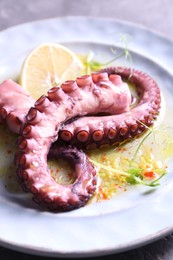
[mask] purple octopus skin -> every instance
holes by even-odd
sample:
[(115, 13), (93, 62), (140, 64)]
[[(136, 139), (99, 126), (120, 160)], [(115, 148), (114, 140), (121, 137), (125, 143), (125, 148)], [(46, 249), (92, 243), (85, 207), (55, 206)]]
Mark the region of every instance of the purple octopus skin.
[[(79, 203), (78, 201), (76, 206), (75, 203), (65, 203), (63, 202), (58, 204), (59, 208), (60, 212), (63, 208), (64, 211), (68, 210), (72, 210), (78, 207), (78, 208), (84, 206), (88, 200), (92, 197), (92, 195), (96, 188), (97, 179), (96, 178), (96, 172), (94, 168), (90, 162), (87, 156), (83, 151), (78, 149), (75, 147), (67, 146), (69, 147), (58, 147), (54, 145), (53, 145), (50, 150), (48, 155), (48, 159), (63, 159), (67, 161), (72, 167), (74, 171), (76, 179), (74, 183), (69, 185), (63, 186), (63, 196), (66, 196), (67, 193), (71, 198), (72, 201), (75, 196), (79, 197)], [(87, 183), (87, 191), (84, 187), (86, 182), (91, 183), (89, 187)], [(54, 210), (54, 205), (50, 203), (50, 210)], [(57, 204), (55, 204), (55, 209), (58, 210)], [(90, 177), (93, 176), (92, 178)]]
[(159, 113), (160, 105), (161, 101), (160, 90), (156, 82), (148, 75), (140, 71), (128, 68), (120, 67), (112, 67), (101, 70), (101, 72), (107, 72), (110, 77), (118, 76), (127, 81), (131, 83), (135, 84), (137, 92), (139, 96), (139, 100), (137, 105), (129, 110), (117, 115), (97, 116), (88, 117), (88, 116), (78, 118), (78, 119), (62, 124), (59, 134), (59, 138), (56, 145), (60, 145), (63, 143), (71, 144), (83, 149), (88, 149), (101, 148), (106, 147), (112, 145), (118, 145), (124, 141), (129, 140), (142, 134), (147, 128), (153, 124)]
[[(77, 135), (73, 137), (72, 133), (67, 132), (64, 136), (75, 145), (89, 148), (104, 147), (105, 145), (116, 144), (126, 139), (130, 139), (142, 133), (146, 128), (144, 125), (150, 126), (156, 118), (160, 108), (160, 91), (154, 80), (144, 73), (134, 70), (132, 74), (130, 69), (122, 68), (117, 68), (109, 68), (100, 73), (93, 74), (92, 77), (86, 76), (78, 78), (76, 82), (70, 81), (63, 83), (61, 89), (53, 88), (48, 92), (48, 96), (42, 96), (29, 111), (27, 115), (28, 109), (32, 106), (34, 101), (25, 93), (17, 83), (12, 91), (12, 96), (8, 97), (8, 89), (4, 86), (8, 83), (8, 87), (10, 87), (10, 81), (1, 84), (3, 96), (0, 99), (0, 119), (5, 119), (11, 130), (18, 133), (21, 128), (22, 137), (19, 138), (18, 145), (20, 150), (15, 159), (17, 166), (17, 173), (21, 183), (24, 188), (33, 193), (35, 201), (46, 205), (53, 210), (69, 210), (83, 206), (92, 195), (96, 188), (96, 179), (94, 170), (90, 173), (89, 177), (85, 182), (85, 170), (82, 179), (83, 185), (75, 185), (75, 194), (73, 191), (73, 184), (69, 189), (69, 193), (64, 192), (64, 185), (57, 184), (50, 175), (47, 165), (47, 156), (52, 143), (56, 141), (58, 137), (58, 131), (70, 126)], [(121, 81), (121, 77), (135, 84), (139, 94), (140, 100), (137, 106), (130, 110), (131, 97), (127, 85)], [(101, 117), (83, 117), (71, 123), (68, 123), (76, 117), (99, 113), (104, 112), (117, 115)], [(63, 157), (68, 159), (71, 153), (77, 153), (76, 149), (68, 148), (55, 148), (54, 144), (51, 152), (51, 156), (55, 156), (59, 149), (65, 154), (65, 149), (68, 149), (68, 157)], [(20, 102), (16, 102), (18, 96), (22, 96)], [(76, 183), (78, 183), (79, 175), (76, 167), (77, 176)], [(86, 126), (92, 131), (88, 132), (84, 130)], [(114, 101), (118, 99), (121, 101), (119, 104)], [(92, 165), (87, 164), (87, 167), (92, 169)], [(90, 133), (89, 141), (86, 139)], [(115, 83), (117, 88), (113, 87)], [(83, 127), (82, 131), (79, 130)]]
[[(74, 147), (59, 147), (52, 145), (49, 151), (48, 159), (62, 159), (67, 160), (74, 170), (74, 172), (76, 175), (76, 181), (68, 187), (64, 186), (63, 191), (64, 195), (67, 191), (70, 197), (79, 196), (80, 200), (77, 206), (82, 206), (88, 201), (92, 194), (95, 190), (96, 186), (96, 174), (95, 170), (93, 166), (90, 162), (86, 154), (82, 151)], [(34, 105), (35, 100), (27, 94), (21, 86), (11, 80), (5, 80), (0, 86), (0, 90), (2, 94), (0, 96), (0, 116), (1, 122), (5, 121), (12, 132), (19, 134), (21, 126), (22, 128), (26, 122), (26, 116), (30, 107)], [(75, 204), (71, 203), (70, 205), (66, 204), (60, 206), (60, 210), (63, 206), (63, 210), (66, 210), (66, 207), (69, 210), (75, 208)], [(88, 188), (87, 192), (83, 188), (87, 181)], [(50, 205), (50, 209), (54, 209), (54, 205)], [(23, 176), (24, 180), (26, 178), (25, 173)], [(21, 141), (19, 137), (19, 142), (21, 147)], [(89, 186), (89, 182), (91, 182), (91, 186)], [(57, 205), (56, 208), (58, 210)], [(23, 180), (22, 183), (23, 186)]]
[[(77, 178), (73, 185), (59, 185), (51, 176), (47, 164), (47, 158), (51, 145), (57, 140), (59, 130), (62, 124), (68, 120), (76, 116), (83, 116), (89, 114), (102, 112), (113, 113), (122, 113), (129, 110), (131, 99), (131, 94), (126, 83), (122, 82), (119, 76), (114, 75), (109, 77), (105, 71), (99, 73), (95, 73), (90, 76), (79, 77), (76, 81), (67, 81), (59, 87), (54, 87), (48, 91), (47, 96), (40, 97), (35, 103), (34, 107), (31, 107), (26, 117), (26, 122), (21, 131), (21, 136), (18, 143), (19, 150), (15, 157), (15, 161), (17, 168), (17, 174), (24, 188), (33, 194), (33, 200), (55, 211), (65, 210), (69, 210), (83, 206), (87, 199), (95, 192), (96, 184), (95, 170), (90, 170), (88, 174), (84, 173), (83, 177), (79, 180), (81, 175), (77, 173)], [(77, 167), (76, 171), (81, 171), (83, 164), (81, 167)], [(83, 180), (80, 186), (75, 184)], [(116, 103), (116, 100), (121, 101)]]
[(29, 109), (34, 105), (35, 101), (30, 95), (26, 93), (24, 89), (18, 84), (11, 80), (5, 80), (0, 86), (0, 122), (6, 122), (7, 125), (12, 132), (19, 134), (21, 128), (24, 124), (26, 120), (25, 119)]

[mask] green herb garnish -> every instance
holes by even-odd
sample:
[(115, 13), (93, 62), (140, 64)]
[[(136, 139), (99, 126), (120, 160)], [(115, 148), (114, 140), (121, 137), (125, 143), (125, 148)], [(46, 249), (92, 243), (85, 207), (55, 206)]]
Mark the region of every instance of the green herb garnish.
[(140, 184), (151, 187), (155, 187), (159, 185), (160, 185), (160, 179), (164, 177), (166, 173), (166, 170), (164, 169), (162, 169), (162, 175), (160, 176), (156, 179), (150, 182), (144, 181), (144, 177), (142, 175), (143, 169), (136, 168), (132, 168), (127, 171), (123, 171), (118, 169), (113, 168), (109, 166), (104, 165), (95, 161), (91, 159), (89, 160), (96, 166), (107, 171), (112, 172), (118, 176), (124, 176), (127, 183), (134, 185), (139, 184)]
[(130, 62), (132, 62), (132, 58), (130, 53), (128, 49), (128, 42), (127, 35), (120, 35), (120, 40), (124, 45), (124, 47), (122, 51), (120, 52), (119, 53), (115, 47), (110, 48), (112, 49), (111, 50), (114, 55), (114, 57), (110, 60), (104, 63), (98, 62), (93, 59), (94, 55), (94, 53), (90, 51), (86, 58), (83, 62), (86, 69), (86, 74), (91, 74), (92, 71), (97, 71), (102, 69), (110, 65), (117, 60), (123, 57), (126, 59), (124, 60), (130, 60)]

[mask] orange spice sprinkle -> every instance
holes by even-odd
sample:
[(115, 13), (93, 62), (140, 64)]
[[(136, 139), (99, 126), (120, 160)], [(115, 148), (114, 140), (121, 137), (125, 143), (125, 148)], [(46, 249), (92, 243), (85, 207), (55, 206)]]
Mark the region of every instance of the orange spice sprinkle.
[(104, 153), (101, 158), (102, 163), (103, 162), (107, 161), (107, 157), (106, 153)]
[(105, 200), (109, 199), (108, 195), (106, 194), (102, 187), (99, 187), (99, 192), (100, 198), (104, 199)]
[(117, 151), (120, 152), (128, 151), (127, 150), (127, 148), (125, 147), (117, 147)]
[(147, 171), (149, 172), (145, 172), (144, 175), (147, 179), (154, 179), (156, 176), (155, 172), (151, 171)]

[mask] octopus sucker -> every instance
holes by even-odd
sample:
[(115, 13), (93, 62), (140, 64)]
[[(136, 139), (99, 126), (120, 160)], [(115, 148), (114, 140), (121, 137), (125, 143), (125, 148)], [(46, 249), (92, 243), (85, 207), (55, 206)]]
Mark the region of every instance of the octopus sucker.
[(89, 138), (89, 134), (87, 130), (81, 130), (77, 132), (76, 137), (79, 142), (87, 142)]
[[(56, 86), (50, 89), (47, 94), (42, 96), (36, 101), (31, 98), (19, 85), (9, 80), (0, 85), (1, 92), (0, 103), (0, 118), (5, 121), (12, 131), (20, 134), (18, 142), (18, 151), (15, 156), (15, 162), (17, 170), (17, 175), (22, 187), (33, 194), (33, 200), (53, 211), (66, 211), (79, 208), (85, 205), (95, 192), (97, 184), (97, 178), (95, 169), (83, 151), (76, 148), (92, 149), (118, 145), (126, 140), (129, 140), (143, 133), (147, 128), (153, 124), (159, 112), (161, 99), (160, 95), (160, 91), (155, 81), (146, 74), (139, 71), (121, 67), (112, 67), (92, 74), (79, 77), (75, 80), (69, 80), (65, 82), (59, 87)], [(63, 185), (56, 182), (51, 175), (47, 163), (50, 158), (57, 159), (62, 158), (68, 161), (74, 169), (76, 180), (71, 185)], [(132, 95), (125, 80), (135, 84), (139, 99), (137, 103), (132, 105), (133, 101)], [(9, 89), (11, 90), (12, 96), (8, 97)], [(61, 145), (65, 142), (64, 146)]]
[(92, 137), (93, 141), (97, 142), (102, 140), (104, 135), (104, 132), (103, 131), (98, 129), (99, 130), (97, 130), (92, 133)]
[[(112, 83), (116, 83), (121, 89), (122, 80), (134, 84), (138, 95), (138, 102), (134, 102), (132, 95), (131, 102), (131, 107), (129, 110), (122, 112), (113, 114), (109, 113), (109, 115), (103, 116), (98, 116), (95, 112), (95, 115), (91, 117), (86, 116), (78, 118), (77, 119), (62, 126), (61, 130), (61, 134), (58, 139), (57, 143), (63, 143), (63, 132), (67, 131), (71, 132), (73, 137), (66, 143), (72, 144), (83, 149), (88, 149), (94, 147), (99, 148), (102, 142), (109, 144), (116, 143), (120, 143), (126, 139), (137, 137), (141, 135), (146, 129), (152, 125), (159, 114), (161, 99), (160, 90), (156, 82), (148, 74), (134, 69), (121, 67), (109, 67), (111, 68), (106, 68), (100, 71), (105, 75), (106, 72)], [(75, 132), (75, 128), (80, 128), (80, 132), (85, 131), (86, 127), (88, 128), (88, 135), (92, 135), (93, 132), (98, 132), (102, 124), (102, 130), (104, 133), (102, 140), (98, 141), (92, 138), (88, 138), (88, 142), (82, 142), (77, 136)], [(93, 143), (94, 140), (95, 146)]]

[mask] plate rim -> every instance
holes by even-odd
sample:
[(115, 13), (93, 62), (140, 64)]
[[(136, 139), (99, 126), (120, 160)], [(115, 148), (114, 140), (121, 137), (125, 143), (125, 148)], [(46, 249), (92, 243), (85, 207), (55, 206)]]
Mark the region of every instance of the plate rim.
[[(147, 241), (144, 239), (140, 242), (136, 244), (136, 241), (135, 243), (128, 246), (127, 245), (125, 251), (124, 248), (119, 250), (115, 249), (108, 249), (108, 251), (101, 252), (102, 254), (97, 250), (98, 251), (79, 253), (67, 253), (61, 252), (63, 253), (57, 252), (52, 252), (42, 251), (43, 255), (42, 253), (41, 255), (49, 256), (53, 256), (74, 257), (89, 256), (93, 256), (106, 255), (112, 253), (124, 252), (131, 249), (136, 248), (154, 241), (158, 239), (158, 236), (153, 236), (155, 237), (150, 237)], [(8, 243), (4, 241), (4, 243), (0, 238), (0, 243), (4, 246), (9, 248), (10, 249), (16, 249), (22, 252), (29, 253), (39, 254), (40, 256), (39, 251), (35, 250), (33, 252), (33, 246), (28, 252), (28, 247), (26, 248), (20, 248), (20, 245), (17, 246), (13, 244), (8, 244)], [(57, 20), (57, 18), (46, 18), (48, 19), (43, 19), (35, 21), (19, 24), (15, 26), (7, 28), (1, 31), (0, 32), (0, 37), (2, 32), (6, 32), (8, 30), (15, 29), (16, 27), (20, 28), (19, 27), (35, 23), (39, 23), (43, 21), (53, 20)], [(172, 231), (173, 230), (173, 226), (165, 228), (161, 233), (160, 231), (159, 238), (160, 238), (166, 235)], [(152, 30), (147, 30), (149, 29), (142, 26), (135, 25), (134, 23), (125, 21), (124, 24), (127, 24), (136, 28), (136, 27), (140, 29), (141, 26), (144, 30), (151, 32), (149, 33), (153, 33)], [(105, 18), (94, 18), (94, 20), (111, 20), (118, 23), (123, 22), (123, 21), (119, 19)], [(158, 33), (155, 33), (156, 35), (165, 39), (172, 43), (172, 41), (171, 40), (159, 35)], [(76, 19), (81, 18), (83, 18), (83, 16), (78, 17), (72, 16), (68, 16), (66, 17)], [(161, 68), (162, 67), (169, 73), (166, 68), (165, 69), (162, 65), (158, 64)], [(63, 17), (58, 17), (58, 19), (61, 19), (65, 17)], [(70, 254), (74, 254), (72, 256), (68, 255)], [(141, 55), (143, 54), (138, 53)], [(85, 19), (87, 18), (86, 16)]]
[(58, 16), (40, 19), (37, 19), (20, 23), (4, 28), (5, 29), (0, 30), (0, 34), (9, 30), (12, 30), (17, 28), (18, 27), (24, 26), (35, 23), (40, 23), (52, 20), (72, 19), (76, 20), (85, 19), (90, 20), (88, 19), (97, 20), (101, 20), (110, 21), (127, 25), (129, 25), (132, 27), (138, 28), (156, 35), (165, 40), (171, 42), (173, 42), (173, 40), (163, 33), (158, 31), (155, 29), (150, 28), (140, 23), (136, 23), (132, 21), (118, 18), (108, 17), (103, 17), (87, 16), (77, 15), (79, 16), (70, 15), (67, 15), (63, 16)]

